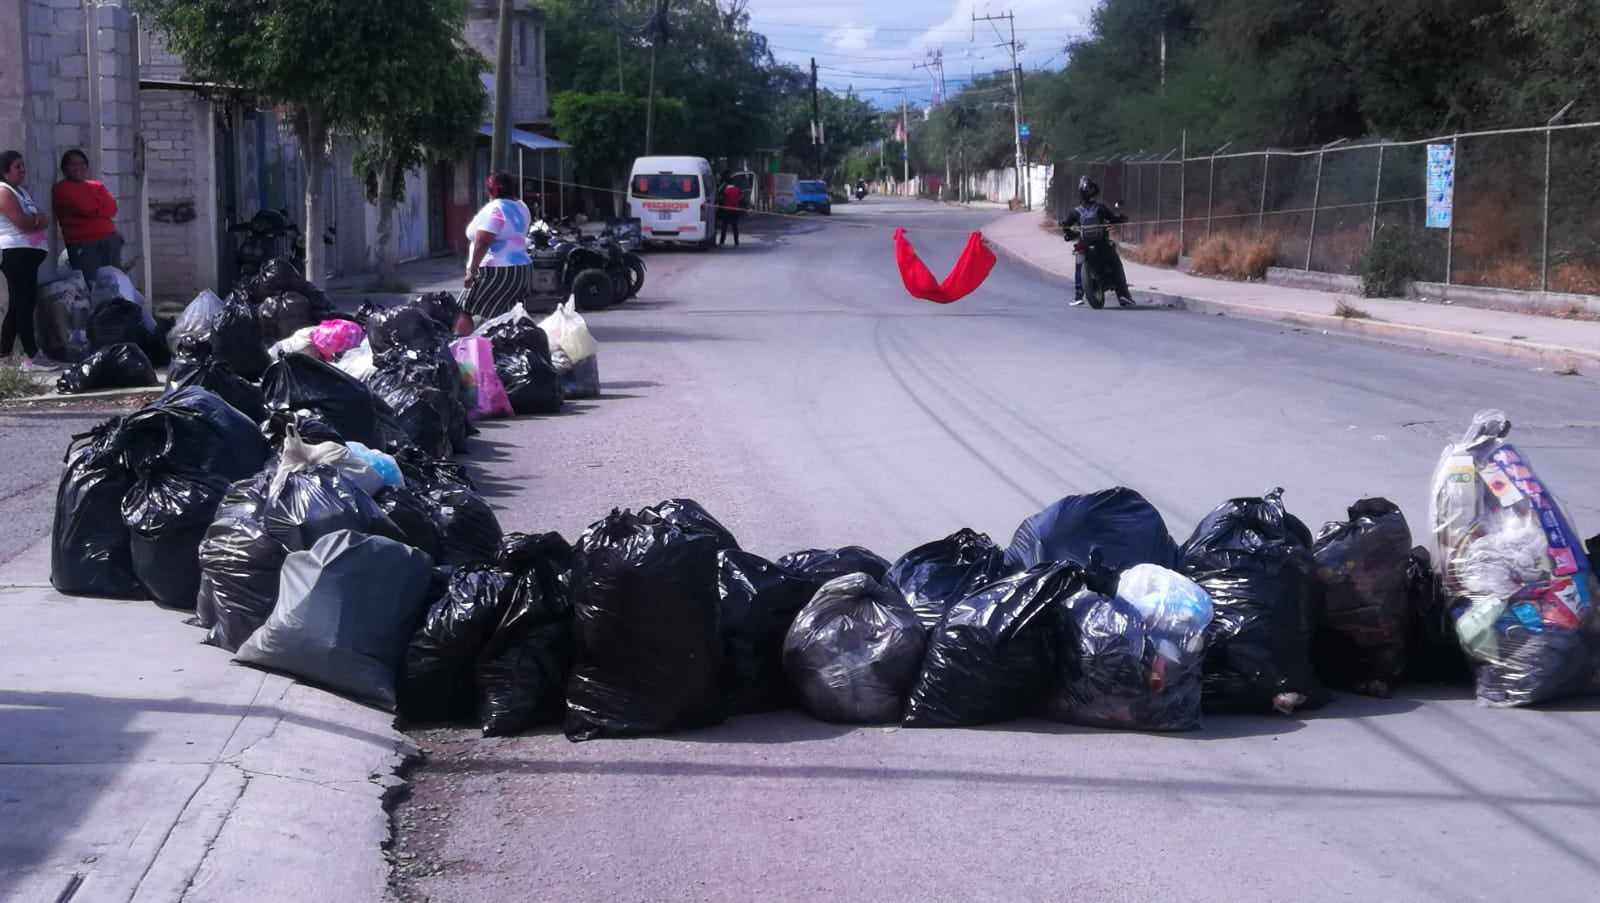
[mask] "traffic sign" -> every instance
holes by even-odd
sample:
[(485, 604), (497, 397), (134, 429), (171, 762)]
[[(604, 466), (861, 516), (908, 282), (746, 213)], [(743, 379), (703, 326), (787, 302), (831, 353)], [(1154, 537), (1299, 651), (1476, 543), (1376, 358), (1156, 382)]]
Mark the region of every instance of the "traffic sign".
[(1030, 126), (1027, 124), (1023, 124), (1019, 126), (1019, 136), (1025, 140), (1031, 136)]

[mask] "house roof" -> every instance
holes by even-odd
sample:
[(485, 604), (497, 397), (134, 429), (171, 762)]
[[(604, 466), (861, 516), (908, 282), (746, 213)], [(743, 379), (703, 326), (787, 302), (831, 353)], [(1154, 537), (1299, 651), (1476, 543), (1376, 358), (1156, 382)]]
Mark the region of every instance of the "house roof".
[[(571, 145), (561, 141), (521, 129), (511, 128), (510, 137), (513, 144), (532, 150), (551, 150), (570, 149)], [(478, 134), (493, 139), (493, 124), (482, 124)]]

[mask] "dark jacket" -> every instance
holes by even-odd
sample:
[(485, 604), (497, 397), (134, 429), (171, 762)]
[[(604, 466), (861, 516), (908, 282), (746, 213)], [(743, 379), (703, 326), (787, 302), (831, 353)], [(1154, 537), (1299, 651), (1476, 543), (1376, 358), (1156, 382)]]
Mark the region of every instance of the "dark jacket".
[(1085, 240), (1092, 243), (1108, 239), (1106, 226), (1128, 222), (1128, 217), (1100, 202), (1095, 202), (1088, 205), (1081, 205), (1073, 209), (1066, 220), (1060, 222), (1066, 241), (1075, 240), (1081, 231)]

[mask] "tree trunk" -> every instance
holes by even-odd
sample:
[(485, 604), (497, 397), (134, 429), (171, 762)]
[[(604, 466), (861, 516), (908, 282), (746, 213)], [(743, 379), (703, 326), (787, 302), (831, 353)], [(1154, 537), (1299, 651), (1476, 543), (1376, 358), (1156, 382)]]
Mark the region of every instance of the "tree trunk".
[(327, 168), (327, 125), (324, 111), (316, 107), (308, 107), (299, 121), (301, 150), (305, 173), (305, 244), (306, 248), (305, 277), (316, 285), (322, 282), (325, 269), (323, 236), (326, 230), (323, 206)]
[(393, 222), (396, 203), (392, 189), (397, 177), (397, 159), (391, 154), (386, 157), (380, 174), (379, 213), (373, 262), (375, 275), (378, 281), (385, 286), (392, 282), (394, 271), (393, 236)]

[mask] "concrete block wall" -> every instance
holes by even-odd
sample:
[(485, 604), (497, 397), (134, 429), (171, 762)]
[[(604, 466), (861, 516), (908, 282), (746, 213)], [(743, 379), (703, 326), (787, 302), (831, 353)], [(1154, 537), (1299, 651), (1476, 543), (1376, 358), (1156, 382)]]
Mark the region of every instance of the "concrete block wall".
[(141, 126), (145, 157), (146, 198), (150, 221), (149, 247), (155, 276), (154, 297), (163, 300), (180, 300), (198, 293), (201, 288), (196, 260), (203, 254), (212, 253), (198, 233), (198, 207), (201, 203), (196, 140), (200, 115), (205, 104), (187, 91), (144, 91), (142, 99)]
[[(549, 115), (545, 60), (545, 32), (542, 15), (529, 0), (514, 0), (513, 9), (515, 20), (513, 28), (513, 75), (511, 113), (513, 122), (530, 125), (548, 122)], [(489, 62), (489, 71), (493, 71), (497, 58), (498, 24), (498, 0), (470, 0), (465, 34), (467, 42)], [(493, 85), (491, 77), (490, 90), (492, 95)]]

